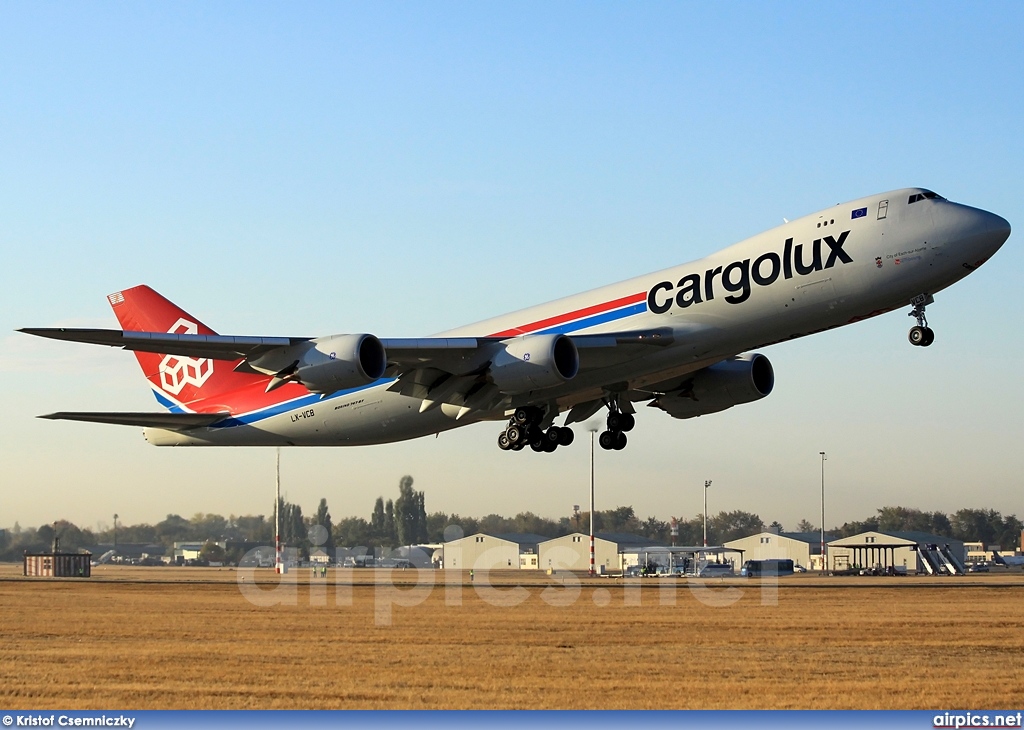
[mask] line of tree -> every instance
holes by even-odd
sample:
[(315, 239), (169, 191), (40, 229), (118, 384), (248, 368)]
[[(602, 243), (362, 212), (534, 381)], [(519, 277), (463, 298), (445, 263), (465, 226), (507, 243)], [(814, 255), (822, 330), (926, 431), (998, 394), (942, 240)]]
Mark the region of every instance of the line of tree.
[[(326, 498), (322, 498), (313, 516), (305, 517), (300, 505), (280, 500), (282, 542), (307, 554), (315, 548), (333, 554), (334, 548), (362, 546), (391, 548), (411, 544), (443, 542), (455, 535), (529, 533), (549, 538), (590, 530), (590, 515), (586, 511), (551, 519), (526, 511), (509, 518), (494, 513), (478, 518), (440, 512), (426, 513), (425, 494), (414, 489), (412, 476), (402, 476), (395, 499), (376, 498), (368, 519), (356, 516), (333, 522)], [(1014, 515), (1005, 516), (991, 509), (962, 509), (950, 514), (900, 507), (882, 507), (869, 519), (845, 523), (826, 531), (833, 536), (843, 537), (866, 531), (920, 531), (964, 541), (978, 541), (1012, 550), (1018, 546), (1024, 524)], [(235, 541), (271, 545), (274, 539), (274, 515), (223, 516), (198, 512), (189, 520), (173, 513), (157, 524), (116, 525), (117, 543), (156, 544), (169, 548), (176, 542), (206, 542), (209, 555), (216, 555), (215, 542)], [(630, 505), (594, 512), (596, 532), (630, 533), (667, 543), (672, 540), (669, 522), (653, 517), (640, 519)], [(16, 523), (12, 529), (0, 530), (0, 560), (19, 560), (23, 551), (48, 550), (54, 537), (54, 524), (24, 530)], [(759, 532), (765, 526), (758, 514), (737, 510), (708, 516), (708, 544), (718, 544)], [(71, 550), (114, 544), (114, 526), (102, 526), (92, 531), (62, 519), (55, 524), (62, 549)], [(677, 519), (678, 534), (674, 539), (677, 545), (699, 545), (703, 539), (703, 515)], [(803, 519), (795, 527), (796, 532), (815, 532), (820, 528)], [(783, 532), (783, 525), (775, 521), (769, 526)]]
[(82, 528), (65, 519), (33, 528), (23, 528), (16, 521), (12, 528), (0, 530), (0, 560), (20, 560), (22, 552), (50, 550), (55, 534), (59, 537), (61, 550), (76, 550), (80, 548), (99, 546), (111, 546), (115, 543), (128, 544), (160, 545), (169, 548), (176, 542), (243, 541), (270, 544), (273, 539), (273, 518), (267, 519), (263, 515), (225, 516), (214, 514), (197, 513), (190, 519), (172, 513), (156, 524), (143, 523), (127, 525), (121, 523), (99, 526), (95, 529)]
[(1024, 523), (1014, 515), (1003, 516), (1000, 512), (989, 509), (962, 509), (948, 515), (941, 512), (927, 512), (912, 508), (898, 507), (885, 507), (877, 510), (875, 516), (860, 522), (848, 522), (830, 532), (839, 537), (845, 537), (867, 531), (919, 531), (956, 539), (965, 542), (981, 542), (987, 545), (998, 545), (1009, 552), (1020, 545), (1021, 535)]

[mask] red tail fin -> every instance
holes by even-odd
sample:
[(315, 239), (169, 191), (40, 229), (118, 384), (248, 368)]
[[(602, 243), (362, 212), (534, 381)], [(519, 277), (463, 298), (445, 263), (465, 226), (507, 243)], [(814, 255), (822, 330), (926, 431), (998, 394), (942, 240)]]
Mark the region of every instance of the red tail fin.
[[(240, 405), (227, 402), (238, 399), (227, 395), (250, 389), (262, 391), (268, 380), (267, 376), (232, 371), (237, 362), (217, 361), (210, 359), (158, 354), (136, 351), (135, 354), (146, 377), (157, 391), (159, 400), (180, 405), (193, 404), (189, 408), (202, 412), (212, 412)], [(142, 285), (108, 295), (108, 300), (123, 329), (129, 331), (193, 334), (216, 334), (213, 330), (147, 286)]]
[(145, 332), (172, 332), (200, 334), (215, 334), (217, 333), (146, 285), (140, 285), (108, 296), (108, 300), (123, 330)]

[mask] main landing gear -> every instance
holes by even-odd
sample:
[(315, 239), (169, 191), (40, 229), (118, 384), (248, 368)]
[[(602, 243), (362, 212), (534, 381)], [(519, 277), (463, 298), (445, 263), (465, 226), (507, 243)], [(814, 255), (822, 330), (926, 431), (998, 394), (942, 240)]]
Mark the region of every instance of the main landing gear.
[(516, 409), (506, 428), (498, 437), (498, 446), (503, 450), (520, 451), (528, 445), (536, 452), (553, 452), (560, 446), (568, 446), (574, 441), (574, 433), (569, 427), (550, 426), (546, 431), (539, 426), (546, 416), (542, 408), (527, 406)]
[(632, 430), (635, 424), (635, 420), (632, 414), (620, 411), (617, 404), (613, 402), (608, 404), (609, 412), (607, 418), (607, 430), (601, 433), (598, 440), (601, 447), (606, 450), (623, 450), (628, 442), (625, 433)]
[(913, 308), (909, 315), (916, 318), (918, 324), (910, 329), (908, 336), (909, 341), (912, 345), (926, 347), (931, 345), (934, 341), (934, 332), (927, 324), (925, 313), (926, 306), (934, 302), (933, 297), (929, 294), (921, 294), (911, 300)]

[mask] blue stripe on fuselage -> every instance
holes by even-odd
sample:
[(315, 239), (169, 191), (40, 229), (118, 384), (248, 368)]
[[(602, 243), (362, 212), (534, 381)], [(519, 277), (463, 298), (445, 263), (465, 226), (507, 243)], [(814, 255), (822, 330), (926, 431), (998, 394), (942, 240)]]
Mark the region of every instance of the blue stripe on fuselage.
[(572, 322), (563, 324), (534, 333), (535, 334), (563, 334), (573, 332), (642, 313), (647, 311), (646, 301), (628, 307), (596, 315)]
[[(266, 407), (249, 413), (231, 417), (213, 424), (208, 428), (217, 429), (248, 425), (294, 410), (323, 403), (323, 402), (372, 388), (384, 384), (395, 382), (395, 378), (377, 380), (370, 384), (340, 391), (324, 396), (313, 394)], [(647, 312), (647, 302), (642, 302), (637, 304), (545, 329), (531, 334), (566, 334)], [(188, 412), (155, 390), (154, 393), (159, 403), (174, 413)]]
[(250, 425), (261, 420), (308, 406), (313, 406), (337, 398), (394, 382), (397, 378), (383, 378), (369, 384), (339, 391), (323, 396), (313, 394), (277, 404), (246, 414), (231, 417), (209, 426), (214, 429), (234, 427), (241, 425)]

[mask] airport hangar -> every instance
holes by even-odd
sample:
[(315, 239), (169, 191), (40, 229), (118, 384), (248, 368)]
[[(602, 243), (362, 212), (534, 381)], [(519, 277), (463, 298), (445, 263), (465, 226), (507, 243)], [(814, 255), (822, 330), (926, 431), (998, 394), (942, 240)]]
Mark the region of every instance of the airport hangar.
[[(493, 535), (479, 533), (444, 543), (440, 547), (443, 556), (439, 561), (435, 551), (433, 561), (447, 569), (507, 570), (513, 569), (589, 571), (590, 565), (590, 535), (577, 532), (555, 538), (549, 538), (534, 534), (505, 534)], [(684, 559), (711, 562), (723, 562), (725, 553), (743, 554), (739, 551), (721, 546), (670, 547), (661, 542), (642, 536), (625, 533), (596, 533), (594, 543), (596, 573), (606, 575), (622, 573), (628, 568), (641, 566), (648, 562), (668, 569), (676, 561), (683, 565)]]
[[(556, 538), (548, 538), (537, 534), (521, 533), (492, 535), (480, 533), (444, 543), (442, 566), (447, 569), (513, 569), (566, 570), (589, 571), (589, 535), (576, 532)], [(664, 548), (663, 543), (640, 536), (620, 533), (596, 533), (595, 538), (595, 571), (607, 573), (620, 571), (625, 567), (622, 560), (636, 562), (636, 550), (643, 547)]]
[(445, 569), (518, 569), (523, 567), (536, 568), (537, 564), (523, 566), (523, 559), (529, 560), (532, 555), (535, 559), (538, 553), (538, 546), (548, 538), (540, 535), (528, 533), (518, 533), (491, 535), (483, 533), (468, 536), (443, 543), (443, 559), (442, 564)]
[(841, 570), (858, 568), (892, 568), (900, 572), (932, 574), (946, 572), (952, 574), (964, 574), (967, 554), (964, 543), (956, 539), (915, 531), (868, 531), (852, 536), (833, 540), (827, 543), (827, 553), (830, 570)]
[[(845, 570), (857, 568), (891, 568), (908, 573), (963, 572), (966, 553), (963, 541), (922, 532), (906, 531), (869, 531), (843, 538), (825, 534), (827, 570)], [(792, 559), (795, 564), (817, 570), (821, 569), (821, 533), (790, 533), (765, 530), (758, 534), (725, 543), (726, 547), (742, 549), (747, 560)]]
[[(643, 548), (664, 548), (664, 544), (645, 537), (626, 533), (595, 533), (594, 547), (595, 557), (595, 571), (600, 574), (619, 572), (632, 565), (636, 565)], [(539, 566), (541, 570), (558, 569), (578, 571), (588, 571), (590, 566), (589, 535), (578, 532), (544, 541), (539, 547)]]
[[(553, 569), (583, 571), (589, 570), (589, 535), (576, 532), (553, 539), (531, 533), (491, 535), (480, 533), (444, 543), (442, 566), (451, 569)], [(966, 555), (963, 543), (953, 539), (921, 532), (870, 531), (841, 539), (826, 533), (828, 570), (839, 570), (869, 567), (892, 568), (910, 573), (927, 573), (942, 572), (938, 566), (948, 564), (941, 556), (946, 553), (955, 568), (949, 572), (960, 572)], [(757, 534), (724, 543), (724, 548), (709, 548), (709, 552), (733, 552), (742, 556), (741, 560), (791, 559), (796, 564), (813, 569), (820, 569), (820, 533), (791, 533), (765, 530)], [(648, 547), (654, 556), (672, 550), (658, 541), (636, 535), (617, 533), (596, 533), (595, 538), (595, 570), (600, 573), (620, 572), (639, 561)]]
[[(821, 569), (821, 532), (783, 532), (771, 529), (766, 529), (759, 533), (723, 543), (726, 547), (742, 551), (745, 560), (790, 559), (797, 565), (810, 569)], [(835, 536), (826, 533), (825, 537), (826, 545), (836, 539)]]

